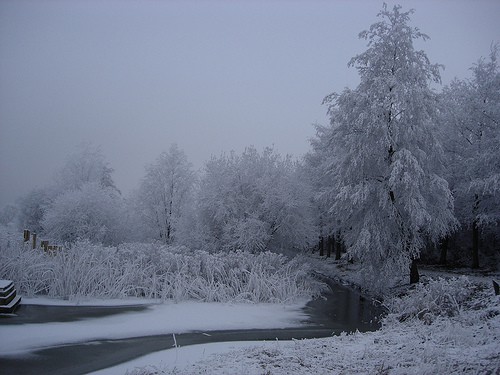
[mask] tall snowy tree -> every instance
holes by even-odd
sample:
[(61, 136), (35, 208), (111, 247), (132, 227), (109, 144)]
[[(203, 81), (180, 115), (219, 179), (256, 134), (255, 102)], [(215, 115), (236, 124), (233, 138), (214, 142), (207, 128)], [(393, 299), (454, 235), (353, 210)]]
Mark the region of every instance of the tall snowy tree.
[(456, 213), (462, 224), (472, 230), (472, 268), (479, 268), (479, 241), (481, 231), (489, 228), (496, 227), (500, 221), (500, 153), (498, 149), (500, 142), (500, 73), (497, 60), (498, 56), (498, 46), (494, 45), (492, 49), (489, 60), (481, 59), (472, 68), (473, 77), (468, 80), (455, 80), (443, 90), (442, 98), (442, 116), (444, 120), (444, 131), (441, 136), (446, 147), (449, 170), (448, 180), (452, 186), (456, 201)]
[(161, 154), (156, 161), (146, 168), (146, 175), (143, 180), (137, 195), (137, 202), (139, 213), (147, 225), (153, 232), (153, 238), (157, 239), (169, 244), (179, 239), (183, 230), (187, 229), (186, 217), (193, 200), (193, 191), (196, 178), (192, 166), (184, 152), (174, 143), (168, 151)]
[(333, 142), (332, 127), (315, 124), (316, 136), (311, 139), (312, 150), (305, 155), (305, 163), (308, 179), (312, 185), (314, 205), (316, 209), (320, 254), (322, 255), (325, 245), (325, 238), (334, 238), (337, 246), (337, 252), (336, 257), (340, 257), (340, 251), (339, 247), (342, 240), (342, 216), (334, 214), (330, 208), (335, 201), (337, 192), (335, 189), (336, 186), (335, 165), (338, 159), (336, 155), (337, 148), (333, 147)]
[(363, 262), (366, 277), (381, 284), (396, 276), (407, 274), (411, 264), (410, 282), (419, 281), (415, 262), (426, 238), (437, 239), (445, 235), (455, 224), (453, 213), (453, 200), (446, 181), (442, 176), (442, 157), (441, 148), (432, 131), (432, 125), (436, 115), (436, 95), (430, 88), (430, 82), (440, 82), (439, 66), (430, 63), (425, 53), (414, 48), (414, 41), (418, 39), (427, 40), (427, 36), (408, 24), (413, 11), (402, 12), (399, 5), (390, 10), (385, 5), (379, 14), (380, 20), (359, 35), (368, 41), (367, 50), (351, 59), (349, 65), (357, 68), (361, 82), (354, 90), (346, 89), (340, 94), (331, 94), (325, 98), (331, 120), (331, 143), (337, 159), (331, 166), (337, 184), (330, 189), (336, 197), (330, 211), (342, 217), (344, 235), (350, 254)]

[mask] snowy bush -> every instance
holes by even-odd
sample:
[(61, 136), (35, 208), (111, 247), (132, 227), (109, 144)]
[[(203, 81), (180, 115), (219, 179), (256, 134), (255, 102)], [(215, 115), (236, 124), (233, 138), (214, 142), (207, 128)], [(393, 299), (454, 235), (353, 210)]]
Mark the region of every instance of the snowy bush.
[(450, 317), (458, 315), (465, 304), (477, 288), (467, 277), (463, 276), (458, 278), (452, 278), (446, 279), (442, 278), (432, 279), (425, 283), (416, 284), (414, 291), (410, 294), (399, 297), (395, 297), (389, 300), (386, 305), (391, 313), (401, 321), (409, 319), (417, 318), (429, 324), (433, 322), (438, 317)]
[(29, 296), (36, 294), (47, 292), (47, 286), (50, 281), (50, 272), (51, 264), (49, 259), (40, 251), (31, 249), (31, 243), (24, 243), (20, 240), (12, 238), (12, 236), (5, 236), (3, 232), (0, 241), (0, 279), (5, 279), (14, 280), (16, 285), (17, 290)]
[(40, 250), (33, 250), (19, 242), (3, 246), (0, 256), (0, 277), (14, 280), (19, 291), (26, 295), (44, 294), (49, 296), (76, 299), (87, 297), (111, 298), (138, 297), (168, 299), (177, 301), (191, 299), (212, 302), (242, 301), (251, 302), (289, 302), (301, 297), (310, 297), (319, 291), (319, 285), (310, 278), (307, 266), (298, 259), (289, 260), (284, 256), (268, 252), (255, 255), (246, 252), (224, 253), (210, 253), (203, 251), (190, 251), (184, 247), (174, 247), (157, 244), (124, 244), (117, 247), (106, 247), (85, 241), (78, 241), (70, 247), (52, 254), (47, 254)]

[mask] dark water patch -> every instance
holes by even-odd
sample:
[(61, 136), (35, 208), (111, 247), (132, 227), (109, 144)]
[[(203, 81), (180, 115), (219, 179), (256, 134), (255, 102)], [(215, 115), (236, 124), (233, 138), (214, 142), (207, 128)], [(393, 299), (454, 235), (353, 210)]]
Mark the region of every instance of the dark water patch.
[(305, 322), (310, 324), (347, 332), (353, 332), (357, 330), (361, 332), (375, 330), (380, 328), (380, 318), (385, 314), (385, 309), (360, 293), (352, 288), (340, 284), (328, 278), (321, 276), (321, 281), (325, 282), (328, 286), (329, 290), (322, 293), (320, 298), (308, 302), (304, 310), (309, 317)]
[(64, 322), (77, 321), (87, 319), (106, 317), (119, 314), (144, 311), (149, 308), (148, 305), (114, 306), (68, 306), (46, 305), (41, 305), (21, 304), (14, 314), (6, 315), (0, 315), (0, 325), (39, 323)]

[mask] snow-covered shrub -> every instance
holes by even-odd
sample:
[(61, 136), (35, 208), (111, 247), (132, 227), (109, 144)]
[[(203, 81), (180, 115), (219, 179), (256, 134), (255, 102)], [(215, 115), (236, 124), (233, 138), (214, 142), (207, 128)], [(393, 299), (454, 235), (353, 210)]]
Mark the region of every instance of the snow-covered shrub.
[(51, 254), (47, 254), (40, 250), (33, 250), (19, 242), (3, 247), (0, 256), (0, 277), (14, 280), (20, 293), (28, 295), (43, 294), (55, 297), (78, 299), (84, 297), (117, 298), (128, 297), (143, 297), (177, 301), (191, 299), (212, 302), (242, 301), (251, 302), (289, 302), (302, 297), (310, 297), (319, 291), (319, 284), (310, 278), (308, 267), (297, 259), (289, 260), (284, 256), (268, 252), (256, 255), (246, 252), (224, 253), (210, 253), (203, 251), (190, 251), (184, 247), (175, 247), (159, 244), (123, 244), (118, 247), (109, 247), (93, 244), (89, 241), (78, 241), (71, 246)]
[(52, 267), (52, 262), (39, 250), (33, 250), (30, 243), (24, 243), (20, 240), (8, 240), (6, 243), (3, 237), (0, 254), (0, 279), (14, 280), (17, 290), (23, 294), (30, 296), (41, 293), (43, 294), (47, 293), (47, 287), (50, 282), (50, 271)]
[(403, 321), (408, 319), (417, 318), (422, 320), (427, 323), (432, 323), (437, 316), (445, 316), (449, 317), (457, 315), (461, 310), (464, 304), (471, 296), (477, 287), (465, 276), (446, 279), (444, 278), (430, 279), (429, 282), (417, 284), (414, 291), (410, 294), (399, 297), (395, 297), (389, 300), (386, 305), (391, 313), (397, 316), (399, 320)]

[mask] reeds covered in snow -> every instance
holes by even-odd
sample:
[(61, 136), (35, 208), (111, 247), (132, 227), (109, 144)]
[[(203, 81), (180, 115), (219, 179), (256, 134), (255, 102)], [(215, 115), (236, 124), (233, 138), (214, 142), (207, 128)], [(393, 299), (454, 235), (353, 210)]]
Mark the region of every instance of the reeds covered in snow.
[(33, 250), (16, 241), (3, 242), (0, 257), (0, 277), (14, 280), (21, 293), (31, 296), (40, 294), (68, 299), (77, 299), (83, 297), (111, 298), (142, 297), (176, 301), (192, 299), (210, 302), (245, 301), (252, 302), (274, 302), (285, 303), (303, 297), (310, 297), (318, 291), (317, 286), (308, 274), (308, 266), (298, 260), (290, 260), (283, 256), (269, 252), (254, 254), (244, 252), (222, 253), (210, 253), (203, 251), (191, 251), (184, 247), (173, 247), (157, 244), (124, 244), (117, 247), (106, 247), (85, 241), (77, 242), (69, 248), (49, 254), (37, 249)]

